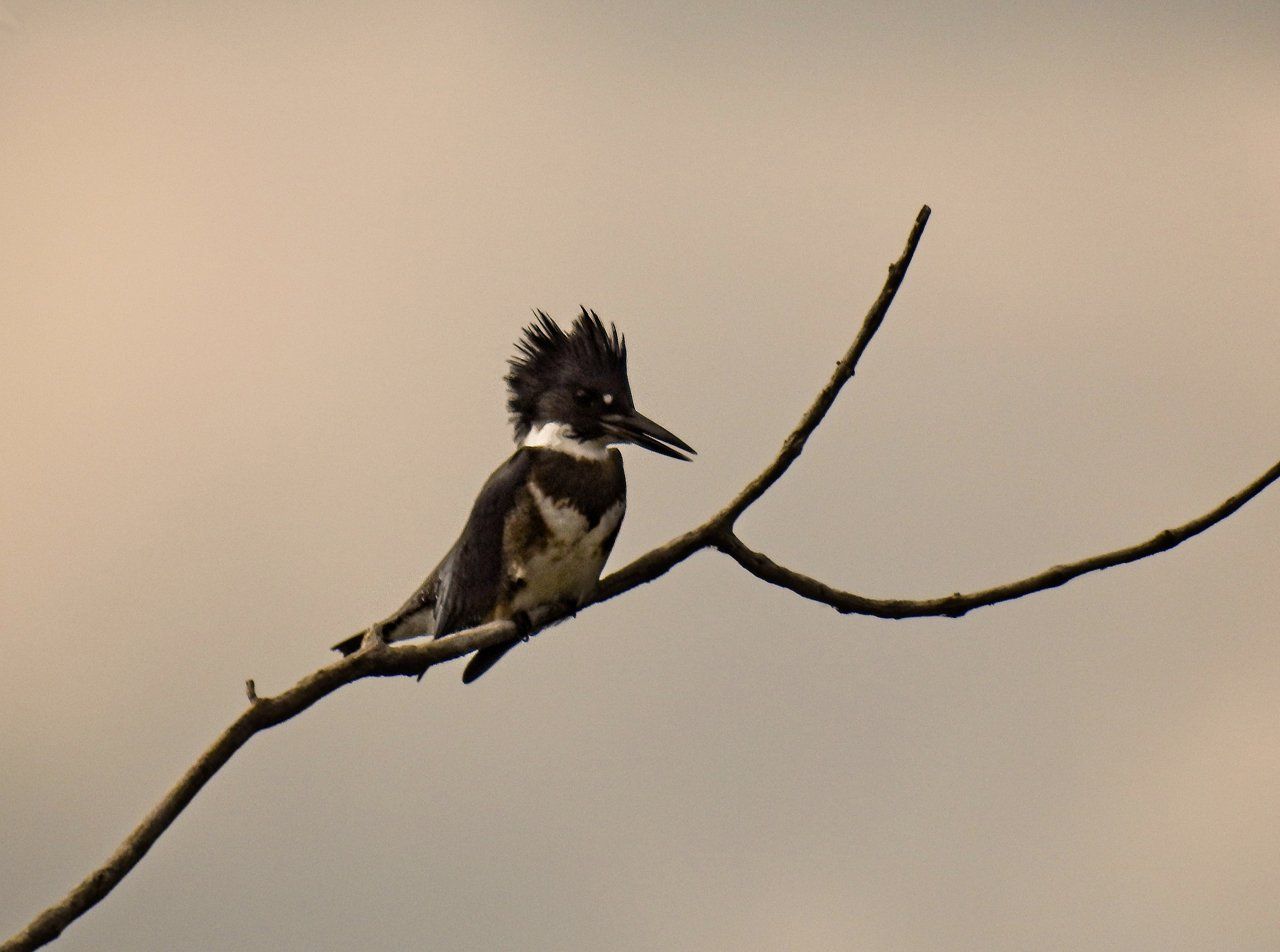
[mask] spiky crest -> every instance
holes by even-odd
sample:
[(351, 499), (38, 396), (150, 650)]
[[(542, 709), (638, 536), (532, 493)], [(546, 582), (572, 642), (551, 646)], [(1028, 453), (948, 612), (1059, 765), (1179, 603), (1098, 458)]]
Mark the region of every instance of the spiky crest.
[(567, 333), (545, 311), (534, 309), (536, 320), (524, 328), (522, 338), (516, 342), (517, 353), (509, 361), (510, 370), (505, 378), (509, 393), (507, 404), (518, 442), (523, 439), (538, 419), (540, 398), (553, 389), (590, 386), (625, 394), (629, 403), (630, 393), (627, 376), (625, 339), (611, 322), (608, 330), (596, 313), (583, 307)]

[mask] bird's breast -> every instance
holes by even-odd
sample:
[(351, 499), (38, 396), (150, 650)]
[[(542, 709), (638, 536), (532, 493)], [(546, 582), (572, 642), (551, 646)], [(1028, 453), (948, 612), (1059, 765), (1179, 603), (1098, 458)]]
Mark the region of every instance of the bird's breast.
[(593, 524), (571, 500), (557, 499), (533, 482), (528, 488), (528, 509), (507, 534), (508, 575), (511, 585), (510, 611), (529, 610), (536, 606), (563, 601), (581, 602), (594, 588), (625, 510), (625, 499), (620, 498), (607, 508)]

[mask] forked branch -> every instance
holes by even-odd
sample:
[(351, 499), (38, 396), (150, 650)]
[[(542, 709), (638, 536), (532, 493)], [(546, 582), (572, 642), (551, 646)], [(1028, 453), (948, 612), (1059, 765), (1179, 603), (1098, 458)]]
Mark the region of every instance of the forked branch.
[[(754, 576), (845, 612), (892, 618), (927, 616), (959, 617), (973, 608), (1005, 601), (1063, 584), (1080, 575), (1144, 558), (1175, 546), (1226, 518), (1280, 477), (1280, 463), (1207, 514), (1136, 545), (1047, 570), (1029, 578), (977, 592), (922, 600), (874, 599), (841, 590), (780, 565), (745, 545), (733, 531), (738, 518), (787, 472), (834, 403), (841, 389), (854, 375), (860, 359), (883, 322), (912, 259), (931, 211), (926, 205), (918, 214), (901, 257), (889, 267), (888, 277), (846, 354), (773, 460), (722, 509), (701, 525), (658, 547), (601, 580), (591, 603), (607, 600), (656, 579), (700, 550), (712, 547), (728, 555)], [(292, 718), (343, 686), (367, 677), (417, 676), (426, 668), (511, 639), (517, 632), (511, 622), (493, 622), (435, 640), (386, 644), (370, 639), (360, 651), (315, 671), (276, 696), (260, 697), (252, 680), (245, 684), (250, 706), (228, 726), (99, 869), (90, 874), (66, 896), (1, 945), (0, 952), (24, 952), (48, 944), (110, 892), (127, 875), (215, 773), (254, 735)], [(542, 608), (531, 617), (535, 632), (564, 619), (561, 611)]]

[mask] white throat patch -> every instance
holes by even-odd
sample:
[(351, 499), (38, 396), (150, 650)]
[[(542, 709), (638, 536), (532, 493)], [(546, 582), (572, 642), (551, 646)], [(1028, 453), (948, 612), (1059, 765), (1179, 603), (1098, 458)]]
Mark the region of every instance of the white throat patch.
[(545, 423), (531, 430), (521, 445), (532, 447), (539, 447), (565, 453), (574, 457), (598, 461), (606, 459), (608, 452), (608, 436), (586, 441), (577, 439), (566, 424), (554, 421)]

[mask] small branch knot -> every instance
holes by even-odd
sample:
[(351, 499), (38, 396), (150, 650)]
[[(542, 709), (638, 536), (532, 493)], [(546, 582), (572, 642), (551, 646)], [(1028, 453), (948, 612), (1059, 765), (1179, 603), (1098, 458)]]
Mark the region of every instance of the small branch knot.
[(382, 628), (380, 624), (371, 625), (365, 632), (359, 650), (361, 652), (375, 652), (386, 648), (387, 644), (382, 633)]

